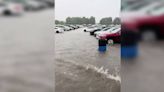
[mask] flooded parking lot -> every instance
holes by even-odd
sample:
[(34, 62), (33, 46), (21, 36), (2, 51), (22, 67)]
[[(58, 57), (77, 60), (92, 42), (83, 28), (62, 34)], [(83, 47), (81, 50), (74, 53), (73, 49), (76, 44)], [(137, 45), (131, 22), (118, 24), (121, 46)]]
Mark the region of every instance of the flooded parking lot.
[(120, 92), (120, 46), (119, 44), (108, 46), (108, 50), (106, 53), (102, 53), (98, 52), (98, 41), (95, 37), (91, 36), (87, 33), (83, 32), (83, 28), (82, 28), (71, 31), (68, 31), (63, 33), (57, 34), (56, 33), (55, 40), (55, 56), (56, 60), (55, 69), (56, 73), (55, 71), (56, 78), (55, 76), (56, 84), (56, 92)]
[[(53, 32), (53, 19), (52, 21), (53, 10), (47, 10), (42, 12), (25, 14), (24, 16), (16, 17), (1, 17), (0, 36), (1, 40), (0, 47), (0, 91), (3, 92), (54, 92), (54, 87), (56, 92), (120, 92), (120, 45), (116, 44), (117, 45), (108, 46), (108, 51), (105, 53), (99, 53), (97, 49), (98, 47), (98, 41), (88, 33), (84, 33), (82, 28), (76, 30), (65, 32), (60, 34), (56, 34), (54, 39), (55, 32)], [(56, 57), (55, 64), (54, 63), (54, 56)], [(54, 46), (55, 45), (55, 56), (54, 53)]]
[(19, 16), (1, 17), (0, 18), (0, 50), (0, 92), (54, 92), (54, 84), (55, 80), (54, 75), (54, 38), (52, 24), (53, 23), (52, 18), (53, 14), (53, 10), (46, 10), (41, 12), (33, 13), (28, 13), (23, 16), (17, 17)]
[(132, 60), (122, 60), (121, 76), (122, 82), (121, 87), (121, 91), (124, 92), (160, 92), (164, 90), (163, 86), (164, 82), (163, 75), (164, 77), (163, 66), (164, 62), (163, 61), (163, 53), (164, 47), (163, 49), (164, 43), (163, 41), (155, 41), (157, 42), (149, 43), (143, 43), (143, 42), (139, 44), (139, 55), (136, 59)]

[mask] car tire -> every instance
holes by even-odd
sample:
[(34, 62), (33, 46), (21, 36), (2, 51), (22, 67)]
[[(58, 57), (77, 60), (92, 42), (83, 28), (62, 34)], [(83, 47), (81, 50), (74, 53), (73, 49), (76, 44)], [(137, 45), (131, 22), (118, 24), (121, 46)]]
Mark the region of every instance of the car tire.
[(84, 29), (84, 32), (86, 32), (86, 29)]
[(94, 35), (91, 31), (90, 34), (91, 36)]
[(114, 40), (110, 39), (108, 39), (108, 44), (113, 45), (115, 43)]
[(12, 14), (11, 11), (7, 10), (6, 9), (3, 13), (3, 15), (7, 15), (7, 16)]

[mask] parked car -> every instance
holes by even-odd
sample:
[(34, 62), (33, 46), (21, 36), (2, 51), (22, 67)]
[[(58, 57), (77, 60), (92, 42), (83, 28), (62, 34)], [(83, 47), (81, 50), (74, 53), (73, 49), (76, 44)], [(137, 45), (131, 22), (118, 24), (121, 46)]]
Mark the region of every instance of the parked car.
[(64, 25), (66, 26), (64, 27), (66, 27), (70, 30), (68, 31), (73, 30), (73, 28), (69, 26)]
[(72, 30), (70, 27), (66, 26), (63, 27), (67, 30), (65, 31), (69, 31)]
[(84, 30), (84, 32), (90, 32), (98, 28), (95, 26), (88, 26), (90, 27), (86, 27)]
[(116, 27), (108, 27), (106, 28), (105, 28), (99, 31), (95, 32), (94, 33), (95, 38), (97, 35), (110, 30), (111, 28), (111, 30), (115, 28)]
[(78, 25), (77, 24), (78, 28), (81, 28), (85, 26), (81, 25)]
[(55, 32), (58, 33), (63, 33), (64, 31), (64, 29), (59, 27), (55, 27)]
[(103, 33), (99, 35), (98, 34), (98, 38), (104, 38), (108, 40), (111, 40), (115, 43), (120, 43), (121, 41), (121, 28), (116, 28), (116, 29), (109, 32)]
[(71, 25), (65, 25), (71, 28), (71, 30), (75, 30), (77, 28), (75, 26)]
[(39, 10), (45, 8), (47, 6), (43, 3), (38, 1), (32, 0), (27, 0), (24, 6), (25, 8), (25, 10), (30, 11), (30, 10), (33, 11)]
[(71, 30), (74, 30), (74, 28), (68, 25), (64, 25), (67, 27)]
[(55, 26), (63, 29), (65, 30), (63, 31), (70, 31), (70, 28), (66, 26), (62, 25), (57, 25)]
[(78, 29), (78, 27), (74, 25), (70, 25), (72, 28), (77, 29)]
[(102, 30), (103, 29), (95, 29), (91, 31), (90, 34), (90, 35), (94, 35), (94, 33)]
[(29, 11), (33, 10), (31, 11), (38, 10), (42, 9), (46, 7), (46, 4), (38, 0), (3, 0), (6, 2), (17, 3), (22, 4), (24, 9)]
[[(148, 5), (149, 7), (146, 6), (140, 9), (142, 10), (143, 8), (146, 9), (146, 10), (139, 13), (137, 12), (133, 12), (133, 13), (129, 11), (129, 15), (127, 11), (125, 15), (123, 12), (122, 17), (122, 24), (123, 22), (122, 30), (125, 31), (127, 30), (136, 31), (140, 34), (141, 39), (144, 40), (150, 41), (163, 38), (164, 36), (164, 25), (163, 27), (164, 21), (164, 2), (155, 2), (157, 3), (152, 3), (149, 5)], [(151, 9), (150, 7), (151, 5)]]
[(37, 0), (40, 1), (46, 4), (51, 8), (52, 7), (54, 7), (54, 0)]
[(121, 29), (120, 27), (115, 27), (111, 28), (105, 31), (99, 32), (96, 36), (96, 38), (98, 38), (103, 35), (104, 35), (115, 32)]
[(0, 14), (3, 15), (19, 15), (23, 14), (23, 12), (24, 10), (22, 5), (18, 3), (2, 2), (0, 4)]
[(97, 32), (104, 31), (114, 26), (105, 27), (107, 26), (101, 25), (103, 26), (99, 27), (98, 28), (91, 31), (90, 30), (90, 35), (94, 35), (96, 31)]

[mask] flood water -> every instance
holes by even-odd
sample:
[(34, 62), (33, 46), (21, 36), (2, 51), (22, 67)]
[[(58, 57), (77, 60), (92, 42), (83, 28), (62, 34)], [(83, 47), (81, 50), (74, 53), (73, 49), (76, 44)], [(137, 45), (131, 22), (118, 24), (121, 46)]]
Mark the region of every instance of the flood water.
[(51, 15), (53, 15), (53, 10), (47, 10), (43, 11), (30, 13), (25, 13), (25, 14), (21, 16), (1, 17), (0, 15), (0, 92), (54, 92), (54, 87), (55, 80), (54, 75), (54, 37), (52, 25), (53, 23)]
[(58, 34), (55, 35), (55, 55), (56, 61), (55, 68), (56, 92), (120, 92), (120, 46), (119, 44), (108, 46), (108, 50), (106, 53), (102, 53), (98, 52), (98, 40), (94, 37), (90, 36), (89, 33), (87, 33), (83, 32), (83, 28), (79, 29), (62, 33)]

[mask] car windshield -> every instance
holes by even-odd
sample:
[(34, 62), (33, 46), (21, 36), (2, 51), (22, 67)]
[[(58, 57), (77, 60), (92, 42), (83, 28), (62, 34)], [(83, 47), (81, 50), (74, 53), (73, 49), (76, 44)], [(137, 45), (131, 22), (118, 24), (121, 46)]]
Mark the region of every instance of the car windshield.
[(111, 33), (116, 33), (121, 30), (120, 26), (119, 28), (116, 28), (111, 31)]
[(164, 3), (161, 4), (148, 12), (151, 14), (154, 15), (160, 15), (164, 14)]
[(128, 6), (122, 10), (124, 11), (136, 11), (141, 9), (146, 6), (150, 4), (150, 2), (141, 2), (134, 4), (130, 5), (126, 5)]
[(102, 31), (105, 31), (111, 28), (110, 27), (102, 29)]
[(111, 27), (113, 28), (110, 28), (104, 31), (109, 31), (110, 32), (116, 29), (116, 27)]
[(158, 6), (159, 6), (160, 3), (158, 2), (154, 3), (152, 3), (144, 7), (137, 11), (140, 11), (147, 12), (153, 9)]
[(133, 1), (135, 0), (131, 1), (122, 1), (121, 4), (121, 9), (122, 11), (126, 9), (130, 6), (135, 4), (139, 2), (137, 1)]

